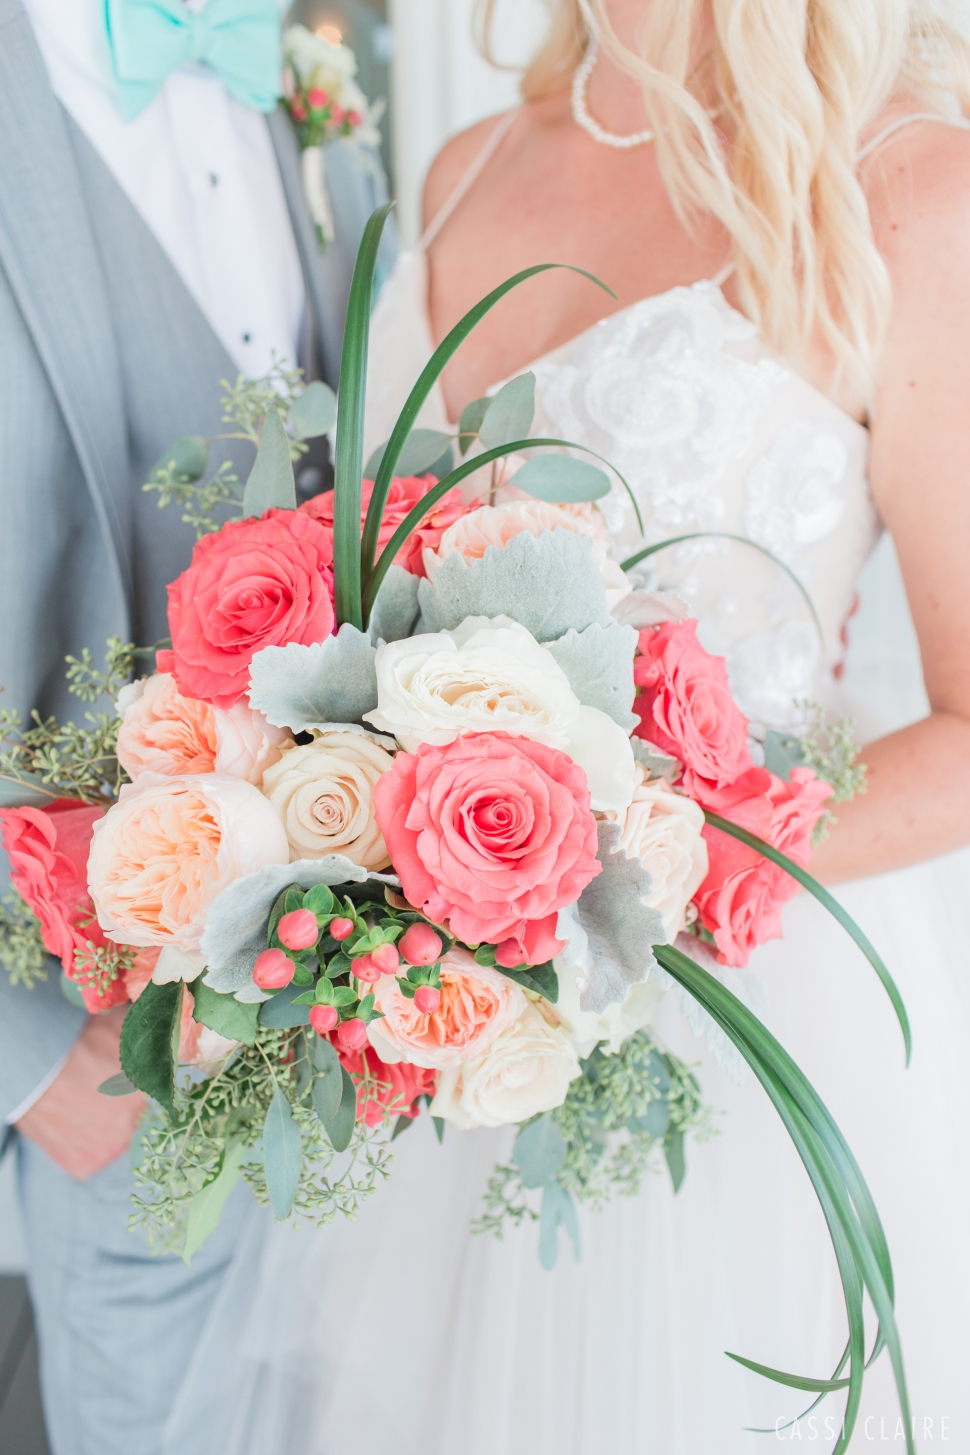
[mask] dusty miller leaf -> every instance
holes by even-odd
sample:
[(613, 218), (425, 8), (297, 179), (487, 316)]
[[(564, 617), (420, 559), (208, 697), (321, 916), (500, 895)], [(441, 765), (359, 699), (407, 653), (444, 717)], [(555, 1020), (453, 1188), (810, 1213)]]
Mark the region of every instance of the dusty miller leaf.
[(299, 732), (327, 723), (354, 723), (378, 705), (374, 649), (366, 636), (349, 623), (344, 623), (337, 634), (318, 644), (304, 645), (290, 643), (283, 647), (267, 647), (253, 657), (250, 670), (250, 706), (264, 714), (272, 724)]
[(411, 636), (418, 612), (417, 595), (419, 578), (397, 565), (392, 563), (382, 583), (373, 608), (369, 625), (369, 640), (376, 647), (379, 640), (391, 642)]
[(575, 694), (583, 704), (600, 709), (627, 731), (638, 724), (639, 718), (630, 710), (635, 694), (633, 666), (637, 635), (634, 629), (612, 622), (604, 627), (594, 623), (582, 632), (570, 631), (557, 641), (547, 643), (547, 648), (563, 669)]
[(468, 563), (458, 551), (450, 554), (435, 572), (433, 581), (422, 579), (417, 589), (424, 627), (431, 632), (454, 630), (469, 616), (511, 616), (543, 644), (562, 637), (571, 629), (581, 632), (594, 623), (607, 627), (610, 623), (605, 584), (595, 562), (590, 538), (559, 528), (536, 537), (524, 532), (513, 537), (503, 548), (488, 546), (483, 557)]

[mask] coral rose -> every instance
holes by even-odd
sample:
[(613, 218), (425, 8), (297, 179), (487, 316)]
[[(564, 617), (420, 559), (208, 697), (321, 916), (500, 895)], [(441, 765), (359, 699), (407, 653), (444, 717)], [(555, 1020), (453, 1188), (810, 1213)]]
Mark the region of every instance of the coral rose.
[(386, 975), (374, 986), (375, 1006), (385, 1018), (372, 1021), (368, 1027), (371, 1043), (388, 1064), (404, 1059), (422, 1067), (437, 1068), (459, 1064), (482, 1052), (494, 1039), (518, 1019), (527, 1005), (525, 994), (515, 982), (489, 967), (479, 965), (468, 951), (456, 946), (444, 958), (440, 966), (441, 1000), (434, 1014), (422, 1014), (413, 1000), (404, 996), (394, 975)]
[(253, 656), (267, 646), (320, 643), (334, 628), (331, 532), (302, 512), (271, 509), (260, 518), (232, 522), (197, 542), (189, 568), (168, 587), (174, 675), (180, 691), (192, 697), (202, 698), (221, 708), (230, 708), (246, 693), (249, 685), (249, 666)]
[[(68, 978), (78, 979), (74, 951), (105, 947), (106, 939), (98, 923), (87, 885), (87, 864), (95, 824), (104, 817), (105, 809), (71, 800), (54, 800), (46, 810), (29, 807), (4, 809), (1, 813), (3, 846), (9, 856), (11, 884), (40, 922), (42, 942), (49, 953), (58, 958)], [(102, 994), (86, 986), (81, 986), (86, 1008), (93, 1013), (129, 998), (123, 980), (114, 980)]]
[(325, 733), (309, 744), (289, 749), (264, 776), (262, 789), (284, 825), (292, 860), (319, 858), (336, 852), (369, 870), (383, 870), (391, 861), (373, 811), (373, 790), (380, 777), (392, 767), (394, 758), (370, 738), (350, 731)]
[(487, 733), (465, 736), (444, 748), (423, 744), (414, 755), (399, 753), (392, 769), (379, 780), (374, 791), (377, 818), (407, 899), (435, 923), (447, 923), (455, 937), (470, 944), (519, 939), (529, 963), (543, 963), (564, 947), (555, 934), (558, 910), (576, 901), (588, 883), (600, 872), (596, 822), (589, 808), (589, 792), (584, 774), (566, 755), (528, 739)]
[(684, 765), (683, 785), (687, 793), (697, 798), (699, 788), (720, 788), (733, 783), (752, 766), (747, 743), (747, 722), (732, 698), (724, 660), (707, 652), (697, 640), (695, 620), (668, 621), (657, 629), (647, 628), (639, 633), (639, 653), (634, 664), (634, 681), (642, 689), (633, 706), (642, 723), (634, 733), (677, 757)]
[(373, 1047), (368, 1045), (361, 1050), (350, 1051), (334, 1038), (331, 1038), (341, 1063), (358, 1087), (356, 1119), (371, 1127), (383, 1123), (385, 1116), (402, 1116), (412, 1119), (418, 1114), (417, 1099), (423, 1095), (434, 1096), (435, 1076), (433, 1071), (403, 1061), (390, 1064), (383, 1061)]
[(215, 708), (200, 699), (182, 696), (171, 673), (162, 672), (127, 685), (119, 694), (117, 706), (122, 719), (116, 748), (119, 762), (133, 780), (146, 771), (173, 777), (210, 772), (224, 772), (260, 784), (265, 768), (279, 760), (281, 745), (292, 741), (287, 730), (275, 727), (242, 700), (227, 710)]
[(254, 786), (228, 775), (214, 773), (182, 778), (146, 774), (121, 790), (119, 801), (97, 822), (88, 865), (88, 881), (101, 926), (109, 939), (133, 945), (172, 947), (189, 954), (199, 950), (206, 909), (219, 892), (233, 881), (271, 864), (289, 863), (289, 851), (284, 830), (270, 804)]
[(571, 1039), (560, 1026), (551, 1024), (537, 1003), (527, 1003), (519, 1019), (481, 1054), (459, 1066), (448, 1067), (438, 1073), (436, 1095), (429, 1111), (462, 1131), (484, 1126), (495, 1127), (517, 1123), (563, 1104), (570, 1082), (582, 1072)]
[[(460, 489), (456, 487), (445, 494), (423, 519), (420, 527), (412, 532), (404, 546), (397, 552), (396, 562), (414, 575), (425, 576), (422, 554), (426, 547), (436, 545), (442, 534), (448, 527), (474, 507), (463, 503)], [(435, 476), (429, 474), (422, 477), (394, 477), (389, 489), (378, 537), (378, 556), (413, 508), (438, 482)], [(333, 534), (333, 491), (327, 491), (308, 500), (298, 508), (318, 521)], [(361, 527), (363, 527), (375, 482), (364, 479), (362, 483)]]
[[(703, 831), (709, 853), (709, 871), (695, 898), (703, 924), (715, 938), (721, 963), (743, 968), (757, 944), (782, 935), (781, 906), (800, 891), (796, 880), (757, 852), (708, 824)], [(768, 842), (804, 869), (809, 863), (811, 834), (833, 790), (808, 767), (793, 768), (789, 783), (763, 769), (753, 768), (730, 788), (704, 794), (704, 806)]]

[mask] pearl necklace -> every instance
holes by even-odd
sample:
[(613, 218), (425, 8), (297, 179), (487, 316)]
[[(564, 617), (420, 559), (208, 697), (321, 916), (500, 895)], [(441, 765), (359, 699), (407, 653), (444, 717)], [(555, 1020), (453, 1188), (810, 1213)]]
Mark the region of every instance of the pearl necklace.
[(627, 135), (619, 135), (607, 131), (598, 124), (589, 113), (586, 101), (586, 92), (588, 81), (596, 62), (598, 50), (595, 38), (590, 43), (586, 55), (574, 74), (572, 85), (572, 113), (574, 121), (586, 131), (596, 142), (618, 149), (629, 149), (647, 144), (654, 140), (654, 132), (650, 129)]

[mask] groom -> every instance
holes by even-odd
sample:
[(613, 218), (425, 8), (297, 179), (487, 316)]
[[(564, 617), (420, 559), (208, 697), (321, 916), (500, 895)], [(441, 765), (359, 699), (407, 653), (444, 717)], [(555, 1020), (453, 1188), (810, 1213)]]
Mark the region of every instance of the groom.
[[(220, 378), (259, 377), (277, 356), (336, 386), (343, 316), (356, 247), (369, 213), (384, 199), (374, 168), (346, 143), (331, 148), (327, 170), (337, 236), (323, 255), (303, 203), (297, 142), (278, 99), (281, 69), (278, 0), (0, 0), (0, 676), (6, 708), (76, 717), (79, 703), (64, 693), (64, 657), (116, 635), (146, 646), (167, 635), (164, 588), (188, 563), (194, 537), (175, 507), (162, 512), (140, 488), (154, 462), (178, 435), (221, 433)], [(231, 1265), (252, 1200), (237, 1199), (188, 1271), (178, 1259), (150, 1257), (143, 1238), (125, 1231), (132, 1183), (128, 1154), (141, 1099), (100, 1096), (96, 1087), (118, 1069), (119, 1011), (90, 1019), (61, 994), (59, 967), (51, 960), (48, 980), (31, 991), (12, 987), (0, 966), (0, 1129), (16, 1150), (47, 1422), (54, 1455), (155, 1455), (212, 1303)], [(297, 480), (306, 494), (320, 488), (320, 469)]]

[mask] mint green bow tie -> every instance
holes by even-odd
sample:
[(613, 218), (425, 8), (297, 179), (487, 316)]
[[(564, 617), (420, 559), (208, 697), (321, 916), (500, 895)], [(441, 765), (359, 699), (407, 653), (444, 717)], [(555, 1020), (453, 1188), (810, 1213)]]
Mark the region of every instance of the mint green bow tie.
[(281, 93), (281, 26), (278, 0), (210, 0), (202, 11), (190, 10), (182, 0), (105, 0), (105, 19), (116, 82), (118, 105), (126, 122), (134, 118), (151, 102), (169, 74), (185, 63), (202, 63), (215, 70), (229, 94), (248, 106), (266, 113), (273, 110)]

